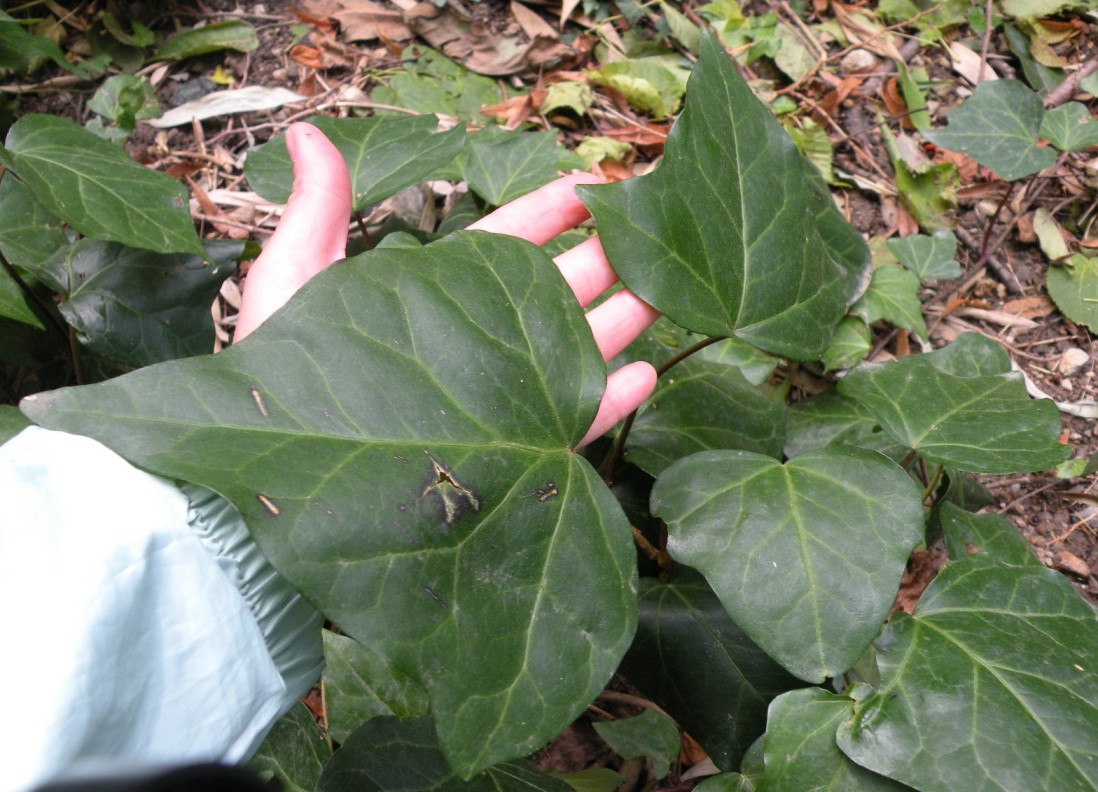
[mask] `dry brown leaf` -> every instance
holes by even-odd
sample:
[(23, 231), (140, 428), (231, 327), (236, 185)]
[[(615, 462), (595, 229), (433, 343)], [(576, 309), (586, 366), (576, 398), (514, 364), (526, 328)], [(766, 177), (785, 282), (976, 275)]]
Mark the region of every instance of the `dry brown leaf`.
[(948, 560), (943, 542), (937, 542), (925, 551), (916, 549), (912, 553), (902, 578), (893, 608), (908, 614), (912, 614), (920, 597)]
[(343, 38), (348, 41), (369, 41), (377, 39), (392, 41), (406, 41), (413, 38), (414, 34), (405, 22), (403, 14), (397, 10), (388, 9), (378, 3), (367, 0), (337, 0), (338, 9), (330, 15), (339, 22)]
[(1090, 576), (1091, 571), (1089, 565), (1076, 555), (1066, 550), (1060, 550), (1055, 557), (1055, 564), (1058, 569), (1084, 579)]
[(1044, 317), (1054, 313), (1056, 309), (1050, 298), (1044, 295), (1034, 295), (1011, 300), (1002, 306), (1002, 311), (1030, 319), (1035, 319)]
[(666, 141), (669, 130), (669, 125), (650, 123), (646, 125), (633, 125), (603, 130), (603, 134), (607, 137), (641, 146), (662, 146)]
[(338, 2), (334, 0), (303, 0), (297, 6), (293, 6), (289, 9), (298, 19), (316, 28), (330, 31), (334, 27), (331, 18), (334, 11), (338, 10)]
[(604, 160), (593, 165), (592, 172), (601, 177), (605, 182), (615, 182), (624, 181), (633, 178), (635, 175), (631, 167), (619, 162), (608, 160)]
[(564, 0), (561, 4), (560, 20), (559, 24), (562, 29), (564, 25), (571, 16), (574, 11), (579, 4), (581, 0)]
[(889, 113), (900, 121), (904, 129), (913, 129), (906, 104), (900, 94), (898, 87), (898, 80), (895, 76), (881, 84), (879, 93)]
[(500, 76), (552, 68), (576, 56), (574, 49), (558, 40), (554, 31), (553, 36), (537, 35), (524, 44), (517, 36), (500, 35), (489, 30), (477, 20), (473, 19), (450, 6), (439, 8), (430, 3), (419, 3), (405, 13), (405, 19), (411, 29), (434, 47), (474, 72), (492, 76)]
[(491, 118), (505, 120), (504, 128), (511, 130), (516, 129), (529, 118), (532, 112), (539, 106), (544, 97), (544, 89), (540, 98), (536, 99), (533, 92), (524, 96), (515, 96), (496, 104), (484, 106), (479, 110), (481, 114)]
[(1033, 213), (1027, 213), (1017, 217), (1015, 221), (1018, 241), (1024, 244), (1032, 244), (1036, 242), (1036, 235), (1033, 224)]
[(557, 31), (536, 12), (516, 0), (511, 0), (510, 9), (512, 14), (526, 35), (532, 39), (542, 36), (552, 39), (558, 38)]
[(844, 32), (852, 43), (883, 57), (896, 61), (903, 61), (902, 56), (893, 41), (893, 35), (888, 31), (875, 28), (857, 14), (858, 9), (853, 6), (847, 6), (837, 2), (831, 3), (836, 18)]

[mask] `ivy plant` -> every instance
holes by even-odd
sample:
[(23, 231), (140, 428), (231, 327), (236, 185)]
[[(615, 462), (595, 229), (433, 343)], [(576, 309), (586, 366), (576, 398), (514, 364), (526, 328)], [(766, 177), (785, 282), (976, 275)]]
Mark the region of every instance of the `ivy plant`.
[[(628, 183), (582, 188), (608, 257), (625, 284), (666, 316), (622, 357), (658, 363), (662, 382), (639, 418), (581, 453), (572, 450), (595, 416), (607, 373), (577, 305), (547, 251), (513, 238), (459, 230), (424, 246), (382, 246), (319, 274), (250, 338), (212, 357), (167, 344), (152, 301), (136, 305), (146, 321), (77, 325), (78, 309), (55, 315), (33, 301), (22, 307), (40, 324), (67, 321), (116, 366), (141, 368), (93, 385), (43, 392), (23, 400), (23, 415), (42, 426), (91, 435), (146, 470), (214, 488), (237, 507), (267, 557), (340, 631), (326, 638), (325, 731), (300, 708), (277, 725), (255, 762), (294, 789), (564, 789), (523, 760), (580, 715), (616, 672), (622, 672), (704, 749), (722, 772), (705, 789), (1069, 789), (1098, 787), (1097, 620), (1066, 580), (1034, 563), (993, 517), (976, 515), (978, 488), (967, 474), (1044, 470), (1066, 458), (1054, 405), (1030, 399), (1001, 348), (983, 337), (963, 336), (942, 350), (893, 362), (856, 364), (833, 390), (786, 407), (783, 380), (794, 366), (820, 361), (864, 310), (856, 306), (869, 278), (869, 249), (833, 206), (821, 178), (743, 81), (718, 41), (704, 35), (680, 116), (656, 171)], [(75, 303), (88, 288), (75, 273), (90, 260), (112, 296), (124, 287), (116, 274), (160, 262), (173, 274), (219, 258), (188, 229), (175, 185), (147, 178), (120, 183), (122, 152), (104, 140), (76, 155), (84, 130), (40, 117), (25, 117), (0, 151), (11, 185), (0, 242), (7, 277), (32, 296), (47, 288)], [(358, 207), (470, 161), (460, 134), (384, 121), (323, 122), (352, 165)], [(892, 613), (910, 551), (941, 534), (951, 559), (909, 615)], [(606, 732), (608, 739), (664, 770), (676, 757), (665, 718), (650, 717)], [(948, 242), (937, 238), (896, 252), (922, 274), (948, 269)], [(278, 190), (288, 167), (277, 143), (254, 156), (249, 176)], [(119, 337), (140, 332), (161, 339), (146, 358), (122, 356)], [(25, 419), (0, 410), (0, 432), (17, 432)], [(165, 288), (202, 292), (216, 277), (184, 285), (167, 278)], [(31, 322), (0, 303), (10, 321)]]

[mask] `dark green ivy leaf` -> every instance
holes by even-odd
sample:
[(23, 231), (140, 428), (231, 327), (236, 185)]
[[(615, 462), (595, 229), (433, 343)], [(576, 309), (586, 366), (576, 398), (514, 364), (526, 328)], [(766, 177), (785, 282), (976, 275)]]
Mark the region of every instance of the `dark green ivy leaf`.
[(716, 39), (707, 35), (702, 42), (702, 54), (689, 82), (687, 106), (669, 136), (661, 166), (647, 176), (615, 184), (582, 187), (577, 191), (596, 219), (604, 250), (629, 289), (681, 326), (706, 335), (734, 335), (768, 351), (801, 359), (818, 359), (855, 288), (865, 261), (837, 261), (821, 233), (819, 213), (836, 212), (829, 196), (805, 189), (810, 168), (785, 132), (746, 85)]
[(742, 377), (735, 366), (703, 360), (690, 360), (681, 364), (665, 377), (635, 421), (626, 446), (626, 459), (655, 477), (678, 459), (699, 451), (722, 449), (748, 450), (778, 458), (781, 454), (784, 441), (785, 408), (783, 404), (763, 396)]
[(249, 338), (217, 355), (150, 367), (99, 385), (38, 395), (23, 405), (34, 421), (91, 435), (146, 469), (214, 488), (235, 504), (270, 561), (332, 621), (395, 668), (427, 685), (443, 748), (456, 771), (465, 776), (537, 748), (560, 732), (603, 687), (629, 645), (635, 626), (635, 556), (629, 526), (617, 502), (586, 461), (571, 451), (590, 426), (605, 385), (605, 368), (581, 309), (552, 260), (536, 246), (502, 235), (462, 231), (423, 248), (374, 251), (323, 271)]
[(0, 445), (13, 437), (27, 427), (31, 425), (30, 421), (15, 407), (11, 405), (0, 405)]
[(303, 704), (295, 703), (292, 709), (276, 723), (249, 763), (250, 768), (264, 774), (268, 774), (279, 781), (286, 792), (313, 792), (325, 764), (332, 756), (331, 750), (307, 707)]
[(527, 193), (551, 181), (556, 177), (559, 153), (555, 131), (527, 132), (504, 135), (495, 134), (485, 135), (486, 130), (469, 140), (464, 169), (464, 176), (471, 190), (491, 205), (498, 206)]
[(1040, 127), (1040, 136), (1062, 151), (1080, 151), (1098, 144), (1098, 123), (1084, 104), (1077, 102), (1070, 102), (1046, 112)]
[[(308, 121), (322, 131), (342, 154), (351, 177), (353, 211), (362, 211), (406, 188), (443, 174), (462, 150), (465, 136), (464, 127), (458, 126), (445, 132), (437, 132), (438, 120), (434, 115), (402, 116), (338, 119), (322, 116), (311, 117)], [(292, 168), (283, 135), (250, 151), (245, 164), (245, 173), (254, 191), (274, 202), (284, 203), (288, 200), (293, 180)]]
[(243, 241), (211, 240), (205, 243), (207, 253), (202, 257), (184, 254), (163, 255), (98, 240), (84, 239), (60, 251), (33, 271), (65, 298), (58, 306), (65, 319), (77, 332), (82, 343), (98, 354), (128, 366), (137, 367), (213, 351), (214, 329), (208, 310), (222, 284), (233, 272), (244, 247)]
[(950, 114), (948, 128), (923, 131), (924, 136), (938, 146), (966, 154), (980, 164), (989, 168), (1006, 181), (1014, 181), (1036, 173), (1052, 165), (1057, 158), (1054, 150), (1035, 145), (1045, 112), (1040, 97), (1019, 81), (1005, 79), (981, 82), (970, 97)]
[(767, 653), (800, 679), (816, 683), (850, 668), (874, 638), (894, 599), (909, 552), (923, 536), (923, 510), (919, 494), (905, 472), (881, 454), (851, 446), (831, 446), (782, 462), (755, 453), (723, 451), (704, 452), (682, 459), (659, 476), (652, 492), (652, 513), (668, 522), (668, 550), (675, 559), (702, 571), (733, 620)]
[(0, 181), (0, 218), (4, 218), (0, 230), (0, 252), (16, 267), (30, 269), (44, 261), (68, 242), (60, 222), (46, 211), (34, 198), (26, 184), (13, 176), (9, 176)]
[(854, 703), (847, 696), (835, 695), (819, 688), (807, 688), (786, 693), (775, 699), (769, 707), (765, 744), (765, 769), (762, 786), (767, 792), (894, 792), (907, 787), (855, 764), (840, 751), (836, 743), (836, 728), (849, 717)]
[(464, 781), (455, 775), (439, 745), (431, 719), (425, 717), (412, 720), (398, 720), (394, 718), (376, 718), (364, 724), (348, 739), (324, 769), (315, 790), (320, 792), (573, 792), (567, 784), (543, 774), (522, 760), (503, 763), (486, 769), (470, 780)]
[(640, 715), (611, 721), (597, 721), (593, 723), (595, 730), (607, 745), (622, 758), (643, 757), (652, 764), (652, 776), (657, 779), (667, 777), (672, 762), (678, 758), (681, 748), (681, 739), (678, 727), (668, 716), (646, 708)]
[(872, 414), (891, 438), (924, 458), (963, 470), (992, 473), (1039, 470), (1053, 467), (1068, 456), (1068, 448), (1059, 443), (1060, 414), (1052, 400), (1030, 400), (1019, 375), (1009, 374), (961, 376), (942, 370), (924, 356), (914, 356), (882, 364), (863, 364), (851, 371), (837, 386), (840, 393), (859, 402)]
[(129, 157), (116, 145), (61, 117), (41, 114), (28, 114), (19, 119), (9, 130), (4, 160), (21, 180), (25, 182), (38, 202), (51, 214), (62, 219), (82, 234), (91, 238), (118, 242), (132, 247), (164, 253), (206, 254), (189, 216), (187, 191), (176, 180), (141, 165)]
[(325, 664), (323, 677), (328, 731), (334, 740), (341, 743), (366, 720), (380, 716), (403, 718), (417, 717), (427, 713), (428, 701), (426, 692), (421, 685), (409, 676), (389, 666), (375, 653), (353, 639), (327, 631), (323, 632)]
[(838, 729), (840, 749), (859, 764), (920, 789), (971, 790), (1095, 789), (1098, 785), (1098, 733), (1091, 727), (1098, 719), (1098, 674), (1093, 647), (1098, 646), (1098, 618), (1061, 575), (1036, 565), (1007, 566), (983, 553), (947, 564), (922, 597), (913, 616), (895, 614), (876, 643), (883, 684), (878, 692), (858, 702), (851, 720)]
[(630, 681), (663, 707), (701, 745), (717, 766), (725, 770), (738, 767), (741, 757), (765, 727), (766, 705), (774, 695), (802, 684), (764, 653), (730, 618), (705, 580), (694, 571), (680, 565), (671, 583), (662, 583), (650, 578), (642, 579), (637, 634), (621, 668)]
[(963, 273), (956, 259), (957, 241), (953, 232), (948, 229), (938, 229), (931, 235), (914, 235), (886, 241), (888, 249), (904, 267), (916, 274), (919, 279), (950, 279), (958, 277)]
[(1002, 562), (1019, 566), (1030, 565), (1042, 566), (1029, 544), (1006, 518), (996, 514), (975, 514), (949, 502), (943, 502), (938, 510), (942, 531), (950, 559), (954, 561), (962, 559), (973, 553), (987, 553), (990, 557)]

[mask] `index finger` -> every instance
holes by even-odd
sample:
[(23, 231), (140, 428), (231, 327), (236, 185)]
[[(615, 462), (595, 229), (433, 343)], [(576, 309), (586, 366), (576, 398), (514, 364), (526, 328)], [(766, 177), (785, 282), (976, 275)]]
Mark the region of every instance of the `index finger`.
[(589, 212), (576, 195), (574, 189), (577, 185), (599, 183), (599, 179), (590, 173), (576, 173), (563, 177), (508, 203), (470, 225), (468, 229), (486, 231), (518, 237), (538, 245), (544, 244), (561, 233), (574, 227), (589, 217)]

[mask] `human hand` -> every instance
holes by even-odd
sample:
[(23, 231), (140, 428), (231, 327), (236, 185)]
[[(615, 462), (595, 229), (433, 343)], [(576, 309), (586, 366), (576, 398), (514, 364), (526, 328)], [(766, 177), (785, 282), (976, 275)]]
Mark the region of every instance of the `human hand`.
[[(294, 167), (294, 183), (289, 202), (273, 236), (249, 270), (235, 333), (238, 341), (250, 334), (315, 274), (345, 256), (351, 201), (350, 179), (341, 155), (320, 131), (304, 122), (290, 126), (285, 139)], [(597, 182), (595, 176), (574, 173), (511, 202), (471, 225), (470, 229), (513, 235), (541, 245), (586, 219), (589, 213), (574, 193), (575, 185)], [(658, 312), (624, 289), (586, 314), (598, 347), (607, 361), (620, 352), (659, 316)], [(637, 361), (610, 374), (595, 420), (578, 447), (590, 443), (638, 407), (655, 388), (656, 373), (650, 364)], [(593, 237), (554, 259), (582, 306), (586, 306), (618, 281), (597, 239)]]

